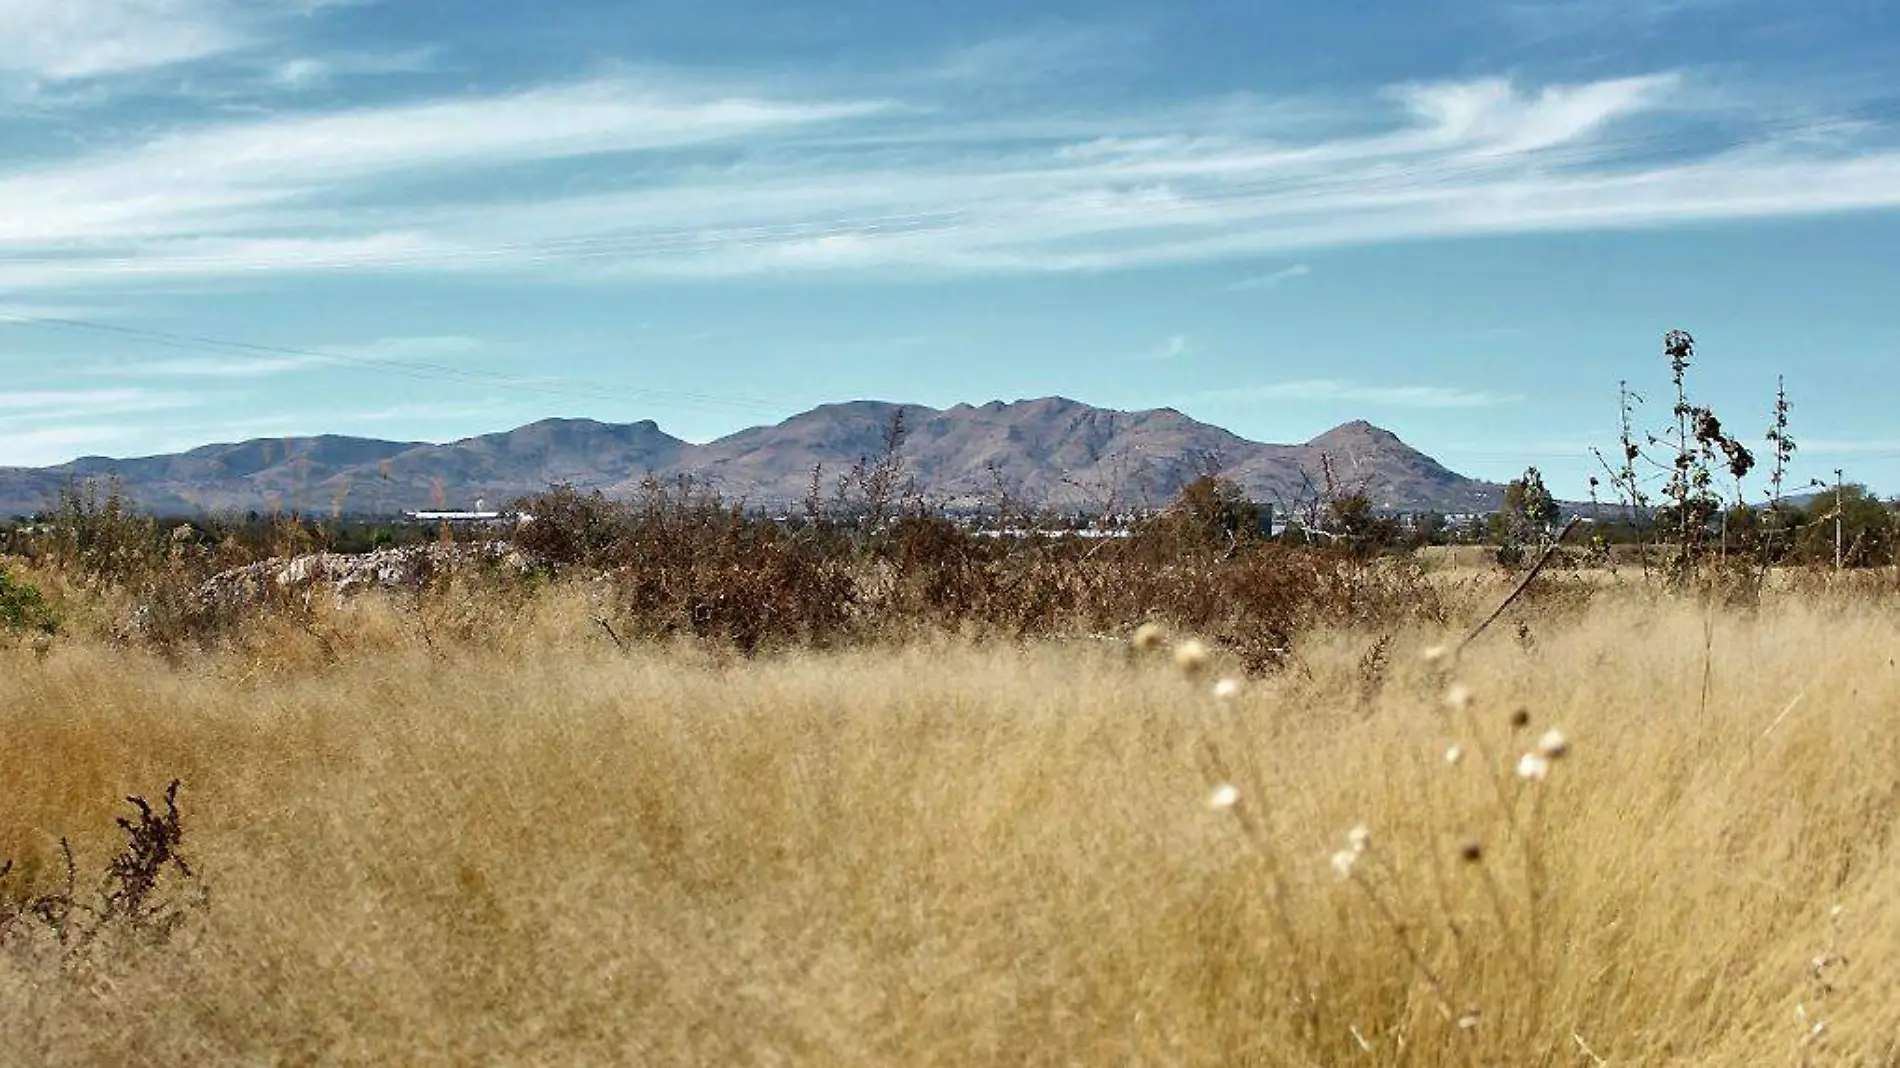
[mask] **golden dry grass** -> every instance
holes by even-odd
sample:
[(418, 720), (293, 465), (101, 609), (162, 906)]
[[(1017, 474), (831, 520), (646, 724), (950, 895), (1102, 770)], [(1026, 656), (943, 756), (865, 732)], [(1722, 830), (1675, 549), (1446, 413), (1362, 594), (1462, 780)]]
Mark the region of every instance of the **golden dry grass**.
[[(185, 846), (210, 900), (167, 946), (88, 951), (65, 963), (29, 943), (0, 951), (0, 1064), (1390, 1064), (1419, 1065), (1900, 1064), (1900, 1039), (1900, 624), (1889, 610), (1784, 602), (1747, 616), (1620, 601), (1565, 620), (1534, 620), (1529, 648), (1502, 626), (1454, 668), (1433, 667), (1418, 652), (1441, 635), (1400, 634), (1376, 686), (1365, 665), (1372, 634), (1315, 635), (1287, 672), (1216, 700), (1221, 664), (1195, 679), (1112, 643), (980, 646), (957, 642), (744, 662), (689, 649), (617, 651), (589, 626), (577, 595), (552, 592), (475, 642), (423, 641), (402, 612), (366, 603), (324, 644), (293, 631), (245, 653), (169, 665), (88, 641), (0, 651), (0, 781), (7, 783), (0, 852), (21, 862), (8, 891), (51, 878), (62, 833), (93, 872), (115, 846), (119, 797), (184, 778)], [(1541, 785), (1511, 775), (1520, 754), (1554, 724), (1574, 742)], [(1344, 880), (1329, 860), (1357, 824), (1371, 833)], [(1442, 700), (1454, 681), (1473, 694), (1463, 715)], [(1220, 782), (1236, 787), (1232, 808), (1206, 803)], [(1485, 859), (1462, 864), (1460, 843), (1476, 838)]]

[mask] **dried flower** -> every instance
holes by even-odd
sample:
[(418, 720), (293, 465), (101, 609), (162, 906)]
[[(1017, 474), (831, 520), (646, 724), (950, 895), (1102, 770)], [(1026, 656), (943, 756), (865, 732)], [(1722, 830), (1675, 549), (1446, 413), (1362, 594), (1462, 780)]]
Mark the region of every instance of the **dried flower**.
[(1155, 622), (1147, 622), (1140, 625), (1135, 631), (1131, 640), (1131, 645), (1137, 652), (1150, 653), (1160, 650), (1167, 641), (1166, 629)]
[(1234, 785), (1224, 783), (1215, 787), (1210, 793), (1206, 802), (1209, 808), (1219, 810), (1230, 808), (1237, 804), (1240, 799), (1240, 792)]
[(1509, 718), (1509, 724), (1515, 730), (1521, 730), (1529, 725), (1531, 718), (1530, 711), (1522, 706), (1513, 710)]
[(1460, 843), (1458, 851), (1459, 858), (1465, 863), (1472, 864), (1481, 862), (1484, 856), (1484, 846), (1481, 840), (1476, 838), (1467, 838)]

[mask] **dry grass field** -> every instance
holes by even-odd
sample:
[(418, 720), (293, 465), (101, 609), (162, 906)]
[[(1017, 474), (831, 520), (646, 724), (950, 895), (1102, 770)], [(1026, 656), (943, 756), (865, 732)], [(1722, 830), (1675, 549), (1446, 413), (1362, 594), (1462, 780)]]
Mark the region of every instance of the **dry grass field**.
[[(1287, 668), (1226, 686), (1233, 664), (1119, 641), (917, 639), (903, 646), (737, 656), (690, 644), (606, 642), (575, 589), (556, 585), (471, 639), (424, 638), (396, 604), (371, 600), (230, 650), (167, 660), (85, 635), (0, 648), (0, 855), (15, 861), (0, 894), (0, 1064), (1439, 1065), (1900, 1065), (1900, 616), (1882, 599), (1780, 595), (1747, 612), (1631, 590), (1577, 608), (1524, 608), (1457, 658), (1426, 655), (1451, 629), (1321, 630), (1302, 637)], [(175, 926), (46, 918), (48, 896), (106, 902), (93, 888), (125, 841), (126, 794), (159, 801), (175, 777), (189, 872), (165, 863), (149, 900), (176, 907)], [(68, 892), (60, 838), (69, 836), (78, 876)]]

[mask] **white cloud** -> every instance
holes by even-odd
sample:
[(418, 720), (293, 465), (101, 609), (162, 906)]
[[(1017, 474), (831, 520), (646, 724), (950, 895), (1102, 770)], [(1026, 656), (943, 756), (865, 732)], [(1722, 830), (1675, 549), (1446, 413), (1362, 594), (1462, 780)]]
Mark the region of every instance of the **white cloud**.
[(481, 339), (462, 335), (425, 335), (421, 336), (394, 336), (378, 338), (365, 343), (320, 347), (321, 351), (358, 359), (399, 362), (437, 359), (481, 352), (489, 347), (487, 342)]
[(1448, 409), (1490, 407), (1516, 403), (1520, 397), (1479, 390), (1439, 386), (1409, 385), (1365, 385), (1337, 379), (1306, 379), (1210, 391), (1187, 399), (1186, 403), (1226, 403), (1272, 401), (1317, 402), (1341, 402), (1399, 408)]
[(1234, 292), (1273, 289), (1291, 280), (1308, 276), (1312, 273), (1311, 268), (1304, 263), (1292, 265), (1266, 274), (1243, 278), (1225, 287), (1227, 291)]
[(392, 424), (407, 427), (418, 423), (486, 416), (507, 409), (507, 405), (497, 398), (473, 402), (417, 402), (392, 405), (376, 409), (340, 413), (330, 418), (330, 422), (362, 426)]
[(98, 369), (98, 374), (119, 377), (172, 377), (222, 379), (242, 379), (266, 377), (309, 369), (321, 365), (323, 361), (307, 357), (282, 357), (263, 355), (230, 355), (193, 357), (133, 362)]
[(1526, 0), (1500, 5), (1496, 10), (1504, 22), (1528, 40), (1539, 41), (1586, 34), (1614, 34), (1621, 38), (1648, 35), (1681, 16), (1746, 4), (1753, 0)]
[(481, 339), (451, 335), (447, 336), (390, 336), (362, 343), (318, 347), (303, 351), (287, 349), (249, 349), (237, 344), (226, 346), (208, 342), (206, 346), (233, 350), (189, 356), (151, 360), (127, 359), (95, 367), (86, 372), (94, 376), (124, 379), (153, 378), (252, 379), (367, 362), (424, 367), (440, 359), (483, 351), (488, 346)]
[(148, 392), (140, 389), (113, 388), (94, 390), (41, 390), (0, 392), (0, 418), (56, 419), (76, 411), (99, 413), (132, 411), (171, 406), (177, 403), (177, 398)]
[(197, 0), (8, 0), (0, 5), (0, 69), (58, 81), (171, 65), (229, 50), (240, 45), (246, 38), (226, 4)]
[(171, 67), (242, 50), (260, 44), (287, 20), (343, 5), (335, 0), (5, 0), (0, 3), (0, 70), (55, 84)]
[(407, 174), (697, 144), (878, 111), (877, 102), (781, 102), (738, 97), (688, 98), (618, 82), (595, 81), (495, 97), (457, 99), (406, 106), (287, 117), (184, 130), (123, 150), (0, 177), (0, 200), (10, 208), (0, 219), (0, 249), (38, 250), (47, 256), (77, 244), (109, 243), (113, 250), (9, 271), (13, 277), (45, 275), (69, 282), (124, 274), (225, 274), (272, 267), (331, 267), (428, 259), (438, 266), (459, 253), (438, 239), (379, 228), (338, 232), (325, 225), (336, 212), (308, 213), (292, 205), (310, 198), (341, 193), (357, 183)]
[(1182, 359), (1193, 351), (1191, 339), (1183, 334), (1176, 334), (1165, 338), (1137, 358), (1143, 361), (1163, 362)]
[[(1575, 84), (1526, 88), (1498, 79), (1396, 87), (1368, 99), (1329, 135), (1312, 116), (1339, 114), (1339, 105), (1301, 109), (1280, 101), (1221, 99), (1116, 115), (1020, 115), (1006, 122), (962, 123), (954, 106), (899, 106), (872, 96), (793, 98), (760, 90), (740, 94), (651, 77), (598, 80), (489, 97), (461, 97), (189, 127), (84, 157), (0, 174), (0, 287), (24, 291), (297, 271), (530, 272), (575, 277), (990, 273), (1106, 269), (1294, 253), (1324, 247), (1461, 235), (1670, 225), (1694, 221), (1900, 207), (1900, 150), (1883, 127), (1830, 124), (1824, 140), (1776, 124), (1732, 146), (1686, 156), (1670, 124), (1707, 103), (1675, 73)], [(418, 202), (409, 179), (598, 157), (586, 193), (557, 181), (523, 183), (524, 192), (436, 192)]]
[(324, 85), (337, 78), (422, 73), (434, 70), (437, 63), (437, 49), (425, 47), (394, 52), (352, 52), (298, 57), (280, 62), (270, 71), (270, 81), (285, 89), (302, 90)]
[(71, 424), (55, 427), (25, 428), (8, 428), (0, 438), (0, 466), (36, 467), (64, 463), (81, 454), (97, 452), (115, 443), (130, 440), (136, 435), (136, 431), (122, 424)]
[(1130, 59), (1140, 35), (1131, 30), (1107, 26), (1052, 25), (1028, 32), (982, 40), (952, 50), (926, 73), (940, 79), (989, 87), (1002, 84), (1031, 82)]

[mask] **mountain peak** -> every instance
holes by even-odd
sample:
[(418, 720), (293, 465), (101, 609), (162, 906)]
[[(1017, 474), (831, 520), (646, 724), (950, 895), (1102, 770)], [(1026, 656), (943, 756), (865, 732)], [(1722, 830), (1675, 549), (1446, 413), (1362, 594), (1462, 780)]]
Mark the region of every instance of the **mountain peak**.
[(1314, 447), (1379, 446), (1389, 447), (1396, 446), (1404, 447), (1402, 440), (1394, 433), (1360, 418), (1341, 424), (1310, 440), (1307, 444)]

